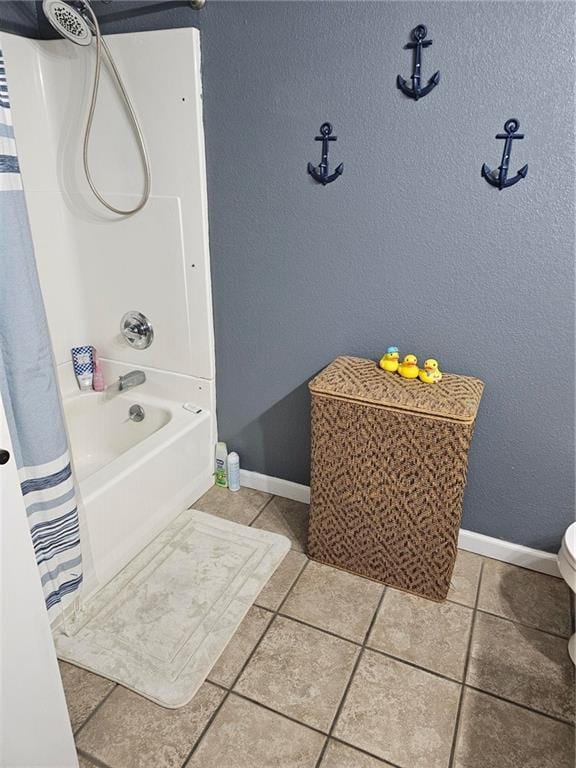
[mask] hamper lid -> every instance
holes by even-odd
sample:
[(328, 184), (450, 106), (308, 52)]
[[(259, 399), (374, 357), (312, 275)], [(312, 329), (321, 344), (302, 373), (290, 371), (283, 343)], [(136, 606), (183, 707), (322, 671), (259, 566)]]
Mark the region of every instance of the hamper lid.
[(482, 381), (473, 377), (444, 373), (441, 382), (432, 384), (425, 384), (417, 380), (407, 380), (395, 373), (383, 371), (373, 360), (346, 356), (337, 358), (310, 382), (309, 389), (314, 394), (346, 399), (465, 422), (471, 422), (475, 419), (484, 386)]

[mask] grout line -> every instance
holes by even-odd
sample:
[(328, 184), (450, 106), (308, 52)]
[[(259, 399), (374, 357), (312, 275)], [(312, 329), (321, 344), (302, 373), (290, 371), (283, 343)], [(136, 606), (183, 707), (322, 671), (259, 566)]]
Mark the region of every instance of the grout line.
[(205, 682), (226, 692), (230, 691), (229, 690), (224, 684), (211, 680), (207, 678), (206, 678)]
[(454, 764), (463, 703), (465, 685), (472, 648), (473, 637), (474, 633), (478, 607), (480, 597), (481, 585), (484, 568), (484, 563), (482, 560), (479, 574), (473, 610), (469, 636), (463, 672), (457, 711), (454, 726), (454, 730), (448, 766), (451, 768)]
[(257, 513), (253, 520), (250, 522), (249, 527), (252, 527), (254, 524), (260, 517), (264, 511), (270, 504), (275, 497), (274, 495), (270, 495), (270, 498), (268, 499)]
[(503, 696), (466, 683), (465, 682), (464, 687), (486, 695), (505, 703), (521, 708), (527, 711), (563, 724), (569, 725), (574, 728), (576, 724), (573, 720), (560, 718), (560, 716), (554, 715), (507, 698)]
[(82, 749), (76, 748), (77, 754), (84, 758), (97, 767), (95, 768), (110, 768), (108, 765), (99, 759), (94, 757), (88, 752)]
[(311, 561), (306, 554), (306, 561), (303, 566), (299, 573), (275, 611), (274, 610), (275, 615), (282, 615), (281, 612), (286, 602), (308, 566)]
[[(357, 751), (380, 762), (384, 759), (374, 753), (369, 751), (354, 744), (351, 744), (336, 736), (331, 736), (330, 740), (334, 741), (347, 747), (352, 748)], [(390, 768), (404, 768), (404, 767), (392, 762), (387, 758), (382, 765), (387, 767), (390, 766)]]
[(74, 738), (75, 742), (79, 735), (83, 730), (87, 724), (95, 715), (116, 689), (120, 685), (115, 682), (112, 688), (103, 698), (80, 726), (74, 733)]
[[(208, 720), (206, 724), (184, 760), (181, 764), (181, 768), (184, 768), (192, 757), (194, 753), (208, 731), (228, 698), (230, 692), (226, 689), (224, 696)], [(222, 686), (212, 683), (209, 684), (222, 688)]]
[[(474, 610), (474, 607), (466, 603), (451, 599), (447, 597), (445, 600), (439, 603), (440, 605), (448, 603), (450, 604), (468, 608), (471, 610)], [(422, 597), (422, 599), (428, 599), (418, 595), (414, 595), (417, 596)]]
[(282, 712), (247, 695), (237, 691), (231, 690), (230, 694), (244, 700), (254, 704), (266, 710), (292, 722), (313, 731), (326, 738), (327, 738), (327, 731), (323, 730), (316, 726), (311, 725), (300, 720), (292, 716)]
[[(272, 494), (271, 496), (250, 524), (252, 528), (267, 508), (272, 502), (276, 498), (286, 498)], [(294, 546), (295, 542), (288, 536), (285, 534), (279, 534), (284, 536), (289, 539), (291, 546), (289, 551), (295, 551), (305, 555), (310, 561), (306, 551), (307, 541), (302, 544), (299, 540), (297, 543), (302, 545), (302, 550), (298, 549)], [(269, 531), (275, 533), (277, 531)], [(267, 529), (261, 529), (264, 530), (269, 530)]]
[[(232, 692), (234, 687), (248, 665), (273, 624), (281, 608), (308, 565), (309, 558), (288, 590), (275, 612), (268, 609), (264, 609), (273, 614), (272, 618), (263, 632), (232, 682), (229, 688), (211, 682), (211, 684), (223, 688), (226, 692), (222, 700), (209, 720), (184, 761), (181, 768), (184, 768), (197, 750), (215, 719)], [(262, 510), (272, 501), (273, 495)], [(260, 706), (265, 706), (258, 702), (254, 702)], [(284, 717), (287, 717), (281, 713), (277, 713)], [(234, 694), (240, 696), (240, 694)]]
[(320, 768), (322, 762), (337, 721), (343, 708), (345, 700), (349, 691), (361, 660), (365, 649), (362, 645), (359, 650), (348, 680), (339, 703), (334, 714), (330, 727), (328, 731), (327, 738), (316, 763), (316, 768)]
[(320, 768), (330, 740), (335, 728), (360, 663), (365, 651), (367, 642), (383, 602), (387, 590), (386, 586), (384, 586), (370, 622), (365, 634), (352, 670), (332, 720), (328, 733), (328, 737), (316, 763), (316, 768)]
[(546, 630), (539, 627), (522, 622), (515, 619), (480, 608), (476, 608), (475, 610), (480, 613), (500, 619), (524, 628), (543, 633), (547, 635), (559, 638), (567, 642), (570, 636), (571, 635), (564, 635), (550, 630)]
[(282, 612), (278, 609), (277, 615), (282, 618), (288, 619), (297, 623), (324, 633), (335, 638), (354, 645), (359, 648), (363, 647), (363, 643), (360, 641), (350, 639), (331, 630), (325, 629), (325, 628), (311, 623), (292, 615)]
[(271, 608), (263, 605), (257, 602), (261, 592), (257, 597), (253, 605), (257, 607), (272, 613), (275, 615), (285, 615), (280, 613), (288, 597), (299, 580), (303, 572), (309, 564), (310, 560), (305, 553), (302, 553), (291, 549), (286, 556), (292, 552), (296, 552), (299, 554), (303, 554), (306, 559), (300, 570), (294, 579), (293, 583), (290, 586), (285, 596), (280, 601), (276, 608)]
[(370, 623), (366, 631), (363, 643), (364, 647), (368, 642), (368, 640), (373, 628), (376, 621), (377, 616), (380, 610), (385, 596), (388, 590), (385, 585), (381, 595)]
[(392, 654), (369, 645), (366, 645), (366, 650), (368, 650), (379, 655), (398, 662), (415, 669), (426, 673), (447, 681), (461, 686), (464, 685), (464, 681), (433, 670), (406, 659)]

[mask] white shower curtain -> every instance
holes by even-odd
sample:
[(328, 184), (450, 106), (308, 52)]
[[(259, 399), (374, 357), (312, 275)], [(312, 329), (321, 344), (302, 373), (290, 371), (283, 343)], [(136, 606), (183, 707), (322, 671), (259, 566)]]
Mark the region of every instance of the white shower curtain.
[(76, 495), (49, 336), (35, 261), (11, 118), (7, 79), (3, 56), (0, 49), (0, 390), (12, 441), (47, 609), (63, 608), (82, 584), (82, 564)]

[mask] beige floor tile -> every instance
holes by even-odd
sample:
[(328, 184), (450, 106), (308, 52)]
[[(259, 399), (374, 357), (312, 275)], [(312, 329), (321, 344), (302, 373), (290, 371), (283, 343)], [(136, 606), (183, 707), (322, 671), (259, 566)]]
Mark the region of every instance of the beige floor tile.
[(224, 704), (185, 768), (314, 768), (326, 738), (320, 734), (261, 707), (231, 694)]
[(460, 685), (368, 650), (362, 656), (334, 731), (335, 737), (391, 762), (407, 768), (448, 768), (460, 694)]
[(548, 714), (570, 720), (574, 714), (574, 668), (567, 653), (567, 643), (565, 639), (533, 629), (493, 616), (477, 612), (472, 642), (471, 653), (466, 683)]
[(98, 768), (98, 766), (90, 760), (82, 755), (78, 754), (79, 768)]
[(423, 598), (388, 588), (381, 605), (367, 644), (372, 647), (436, 672), (461, 681), (463, 677), (473, 614), (472, 610), (464, 606), (448, 602), (439, 604)]
[(570, 592), (565, 582), (561, 579), (546, 575), (494, 560), (485, 559), (478, 607), (483, 610), (547, 631), (567, 636), (571, 634), (570, 605)]
[(299, 721), (325, 731), (329, 729), (351, 674), (359, 649), (353, 644), (297, 622), (278, 616), (271, 625), (241, 676), (234, 689), (243, 694)]
[(296, 618), (356, 642), (363, 642), (384, 588), (383, 585), (329, 566), (311, 561), (293, 589), (282, 609), (282, 613)]
[(301, 552), (291, 550), (286, 556), (281, 563), (266, 585), (262, 590), (255, 601), (257, 605), (274, 611), (278, 609), (303, 568), (308, 561), (306, 555)]
[(273, 617), (272, 612), (256, 607), (252, 607), (247, 614), (209, 674), (207, 680), (229, 687), (233, 684), (242, 667), (249, 657), (258, 641), (268, 626)]
[(476, 691), (465, 689), (455, 755), (454, 768), (574, 768), (575, 763), (574, 744), (574, 730), (570, 726)]
[(270, 494), (244, 487), (235, 492), (215, 486), (213, 486), (208, 492), (192, 505), (193, 509), (213, 514), (219, 517), (246, 525), (250, 525), (271, 498)]
[(319, 768), (385, 768), (390, 764), (363, 753), (345, 744), (332, 740), (331, 739)]
[(450, 588), (447, 599), (470, 607), (474, 607), (476, 599), (481, 568), (483, 560), (481, 556), (462, 550), (458, 550)]
[(101, 761), (111, 768), (180, 768), (225, 694), (223, 690), (206, 682), (188, 705), (178, 709), (166, 709), (124, 688), (118, 686), (81, 731), (77, 741), (78, 747), (89, 755)]
[(254, 523), (254, 527), (260, 528), (282, 534), (289, 538), (293, 548), (299, 551), (306, 551), (306, 546), (309, 505), (279, 497), (274, 497)]
[(66, 662), (60, 661), (59, 665), (70, 718), (74, 733), (79, 729), (102, 701), (114, 687), (116, 683)]

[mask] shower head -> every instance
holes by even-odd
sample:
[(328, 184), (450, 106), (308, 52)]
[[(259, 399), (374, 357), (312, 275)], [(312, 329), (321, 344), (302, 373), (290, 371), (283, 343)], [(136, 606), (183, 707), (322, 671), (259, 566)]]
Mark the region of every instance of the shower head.
[(56, 31), (63, 37), (79, 45), (85, 46), (90, 45), (92, 38), (92, 25), (87, 19), (81, 10), (87, 3), (83, 2), (77, 3), (72, 3), (61, 0), (43, 0), (43, 11), (47, 19)]

